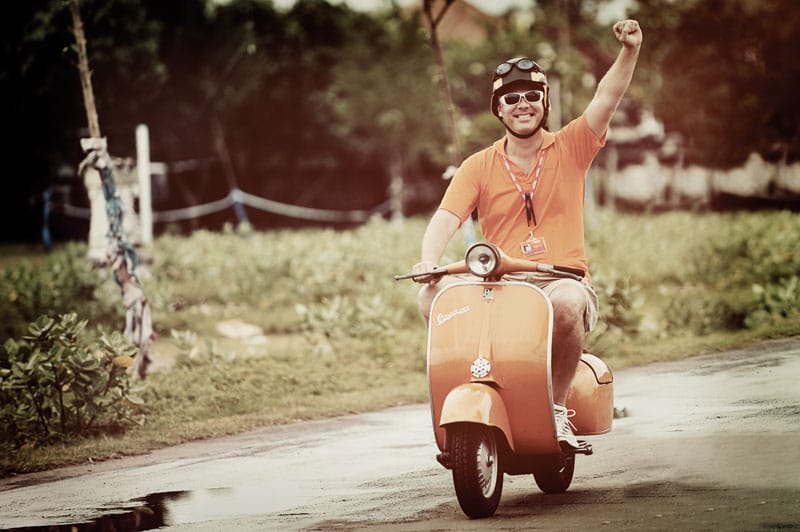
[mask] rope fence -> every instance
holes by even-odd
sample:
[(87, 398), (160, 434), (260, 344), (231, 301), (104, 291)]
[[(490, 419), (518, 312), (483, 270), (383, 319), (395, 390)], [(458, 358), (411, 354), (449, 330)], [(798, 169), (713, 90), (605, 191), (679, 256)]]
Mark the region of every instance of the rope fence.
[[(372, 209), (346, 211), (314, 208), (294, 205), (260, 197), (234, 188), (228, 195), (220, 199), (205, 203), (182, 208), (159, 211), (153, 211), (153, 221), (159, 223), (172, 223), (197, 218), (229, 209), (238, 204), (265, 212), (303, 220), (322, 222), (357, 223), (365, 222), (375, 214), (385, 214), (391, 210), (391, 200), (387, 200)], [(84, 219), (90, 219), (91, 209), (76, 206), (63, 202), (56, 202), (50, 201), (45, 203), (50, 210), (57, 210), (67, 216)]]

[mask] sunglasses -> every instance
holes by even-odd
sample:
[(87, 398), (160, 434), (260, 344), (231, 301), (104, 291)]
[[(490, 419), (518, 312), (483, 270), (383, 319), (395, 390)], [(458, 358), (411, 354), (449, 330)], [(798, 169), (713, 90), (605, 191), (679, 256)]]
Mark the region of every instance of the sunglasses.
[(520, 71), (527, 72), (534, 70), (534, 69), (541, 70), (535, 62), (528, 58), (522, 58), (515, 61), (510, 61), (504, 62), (498, 65), (495, 70), (495, 75), (498, 77), (503, 77), (506, 75), (515, 67)]
[(529, 103), (539, 102), (543, 97), (543, 92), (536, 90), (532, 90), (522, 93), (516, 93), (514, 92), (505, 94), (499, 98), (502, 103), (506, 105), (517, 105), (521, 100), (523, 98)]

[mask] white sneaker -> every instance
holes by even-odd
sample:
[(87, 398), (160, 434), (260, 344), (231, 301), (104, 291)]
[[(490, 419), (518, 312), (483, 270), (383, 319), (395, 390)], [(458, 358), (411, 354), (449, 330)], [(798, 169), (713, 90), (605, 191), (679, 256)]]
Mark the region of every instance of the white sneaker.
[(580, 445), (574, 433), (574, 427), (569, 418), (575, 415), (575, 411), (560, 405), (553, 405), (555, 421), (557, 438), (559, 442), (563, 442), (576, 449), (580, 448)]

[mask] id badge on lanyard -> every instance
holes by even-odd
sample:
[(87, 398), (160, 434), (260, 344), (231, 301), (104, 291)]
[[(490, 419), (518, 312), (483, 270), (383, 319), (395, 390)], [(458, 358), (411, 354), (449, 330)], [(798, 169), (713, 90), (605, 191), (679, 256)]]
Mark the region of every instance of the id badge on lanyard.
[(533, 181), (529, 192), (525, 192), (521, 184), (514, 174), (508, 159), (503, 155), (502, 158), (509, 176), (520, 194), (525, 207), (526, 219), (529, 230), (529, 235), (527, 239), (520, 243), (521, 252), (526, 256), (535, 256), (544, 254), (548, 251), (545, 239), (534, 235), (534, 230), (537, 224), (533, 203), (533, 199), (543, 166), (546, 151), (540, 150), (533, 177)]

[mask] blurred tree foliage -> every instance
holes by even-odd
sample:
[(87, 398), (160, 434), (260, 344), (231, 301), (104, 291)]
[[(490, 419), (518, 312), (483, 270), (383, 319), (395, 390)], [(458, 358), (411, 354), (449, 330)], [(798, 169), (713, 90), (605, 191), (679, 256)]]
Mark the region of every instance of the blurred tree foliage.
[(379, 161), (386, 176), (407, 181), (409, 172), (418, 163), (432, 162), (442, 168), (452, 159), (448, 150), (449, 140), (446, 133), (445, 111), (436, 83), (438, 73), (432, 52), (426, 46), (427, 42), (419, 16), (404, 17), (397, 8), (374, 19), (379, 23), (371, 32), (363, 31), (354, 37), (334, 68), (332, 81), (328, 94), (328, 102), (335, 115), (331, 130), (345, 143), (356, 148), (362, 157)]
[[(289, 10), (276, 8), (269, 0), (169, 0), (81, 0), (101, 124), (114, 155), (132, 155), (135, 124), (149, 124), (154, 161), (206, 160), (192, 173), (170, 175), (171, 187), (179, 182), (199, 200), (217, 199), (228, 192), (214, 149), (213, 124), (219, 122), (232, 157), (239, 185), (246, 191), (286, 202), (323, 208), (366, 209), (383, 202), (392, 172), (400, 172), (416, 196), (407, 214), (430, 211), (447, 183), (437, 178), (449, 161), (449, 147), (432, 54), (420, 19), (393, 6), (379, 13), (364, 13), (320, 0), (299, 0)], [(793, 0), (723, 0), (693, 1), (639, 0), (637, 13), (646, 34), (640, 66), (620, 117), (631, 120), (639, 107), (653, 108), (668, 130), (683, 135), (691, 162), (719, 166), (737, 165), (754, 149), (768, 155), (781, 143), (797, 156), (800, 113), (795, 102), (800, 74), (794, 51), (800, 29), (800, 11)], [(86, 132), (67, 9), (63, 0), (8, 3), (0, 20), (0, 98), (4, 103), (7, 138), (2, 145), (7, 190), (0, 238), (35, 238), (38, 225), (37, 195), (55, 180), (61, 166), (74, 169), (81, 157), (77, 139)], [(580, 114), (619, 49), (608, 26), (595, 22), (605, 0), (537, 0), (527, 12), (510, 13), (486, 23), (487, 40), (477, 45), (445, 40), (445, 51), (464, 155), (485, 146), (504, 132), (488, 110), (492, 66), (508, 58), (522, 54), (535, 57), (561, 85), (561, 123)], [(281, 225), (296, 221), (265, 216), (252, 218), (257, 227)], [(184, 206), (186, 199), (170, 188), (170, 202), (156, 208)], [(203, 220), (213, 227), (233, 218), (224, 218)]]
[(800, 64), (797, 60), (797, 44), (800, 40), (800, 6), (795, 0), (712, 0), (696, 1), (640, 0), (637, 15), (644, 24), (645, 40), (640, 61), (647, 71), (640, 79), (658, 116), (665, 124), (667, 131), (680, 132), (688, 148), (687, 155), (690, 162), (715, 167), (729, 167), (742, 164), (751, 152), (756, 151), (767, 157), (774, 157), (784, 148), (792, 159), (800, 158), (800, 108), (797, 104), (797, 96), (800, 92)]

